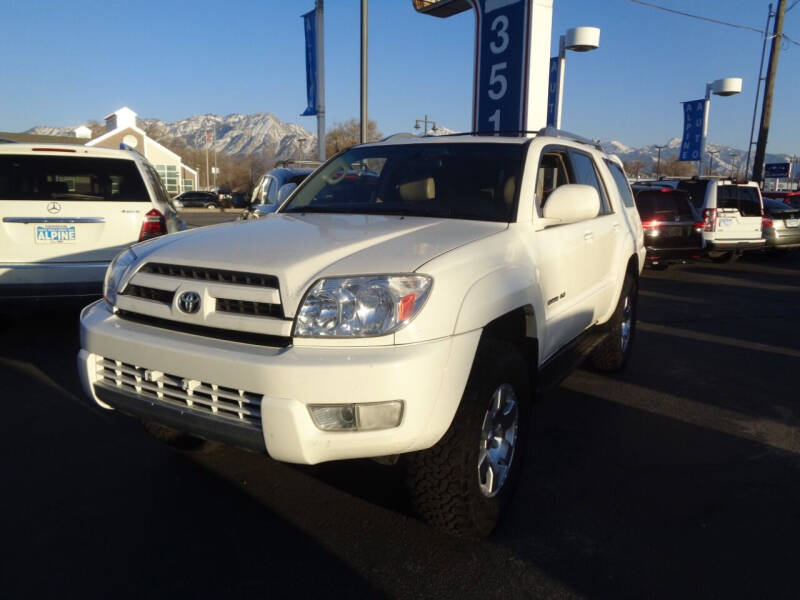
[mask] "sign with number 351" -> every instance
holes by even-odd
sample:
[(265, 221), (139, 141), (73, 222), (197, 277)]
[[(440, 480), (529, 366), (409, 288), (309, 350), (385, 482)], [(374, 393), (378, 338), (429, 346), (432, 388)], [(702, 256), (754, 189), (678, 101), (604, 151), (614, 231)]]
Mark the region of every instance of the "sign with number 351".
[(523, 130), (526, 121), (529, 43), (529, 18), (530, 0), (471, 0), (476, 9), (478, 38), (474, 88), (473, 130), (486, 133)]

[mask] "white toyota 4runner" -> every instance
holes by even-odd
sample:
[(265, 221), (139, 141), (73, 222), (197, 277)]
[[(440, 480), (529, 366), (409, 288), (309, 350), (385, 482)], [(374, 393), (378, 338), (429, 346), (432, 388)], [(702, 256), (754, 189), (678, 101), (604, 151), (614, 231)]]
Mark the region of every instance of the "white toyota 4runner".
[(276, 213), (265, 218), (200, 229), (139, 244), (119, 255), (107, 270), (104, 299), (86, 307), (81, 317), (80, 375), (86, 392), (98, 404), (142, 419), (151, 433), (174, 445), (221, 441), (290, 462), (312, 464), (330, 460), (372, 457), (404, 464), (414, 505), (427, 521), (456, 535), (481, 536), (493, 530), (519, 474), (529, 428), (529, 412), (534, 390), (559, 378), (585, 353), (599, 370), (622, 369), (631, 351), (636, 321), (637, 282), (645, 257), (641, 224), (620, 162), (583, 140), (549, 129), (532, 138), (463, 136), (391, 139), (352, 148), (332, 158), (301, 184)]

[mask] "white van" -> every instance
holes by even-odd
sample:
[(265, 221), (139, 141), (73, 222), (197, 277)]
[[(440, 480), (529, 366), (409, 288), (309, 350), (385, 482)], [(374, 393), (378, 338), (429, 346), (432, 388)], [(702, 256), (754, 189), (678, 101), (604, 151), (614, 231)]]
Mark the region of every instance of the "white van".
[(76, 297), (101, 295), (104, 275), (109, 263), (119, 251), (139, 241), (185, 228), (185, 224), (178, 218), (155, 170), (143, 157), (134, 151), (84, 147), (77, 145), (0, 143), (0, 300), (14, 300), (50, 297)]
[(762, 235), (763, 203), (758, 185), (754, 182), (723, 178), (693, 178), (663, 182), (690, 193), (692, 203), (703, 220), (703, 239), (710, 258), (716, 262), (727, 262), (744, 251), (762, 249), (766, 243)]

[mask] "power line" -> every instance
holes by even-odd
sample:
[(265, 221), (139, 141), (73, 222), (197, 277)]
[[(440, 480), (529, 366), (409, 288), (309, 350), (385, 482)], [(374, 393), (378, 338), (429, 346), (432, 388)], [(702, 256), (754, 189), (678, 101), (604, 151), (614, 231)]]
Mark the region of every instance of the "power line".
[(796, 0), (787, 8), (786, 12), (788, 12), (793, 8), (799, 3), (800, 3), (800, 0)]
[[(630, 2), (644, 6), (687, 17), (730, 27), (754, 32), (763, 35), (764, 31), (755, 27), (733, 23), (709, 17), (698, 15), (683, 11), (662, 6), (642, 0), (627, 0)], [(784, 34), (783, 39), (788, 42), (800, 46), (798, 42), (789, 37)], [(800, 0), (795, 0), (792, 7), (800, 2)]]

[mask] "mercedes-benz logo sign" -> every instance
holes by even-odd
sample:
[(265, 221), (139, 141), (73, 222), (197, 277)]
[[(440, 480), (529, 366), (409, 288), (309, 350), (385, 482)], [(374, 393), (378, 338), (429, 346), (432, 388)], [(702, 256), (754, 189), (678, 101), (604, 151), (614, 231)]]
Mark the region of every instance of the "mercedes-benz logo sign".
[(191, 291), (187, 291), (180, 294), (177, 304), (179, 309), (183, 312), (189, 314), (194, 314), (199, 311), (201, 303), (201, 298), (198, 293)]
[(47, 210), (50, 214), (55, 214), (61, 211), (61, 207), (60, 203), (56, 202), (49, 202), (46, 208)]

